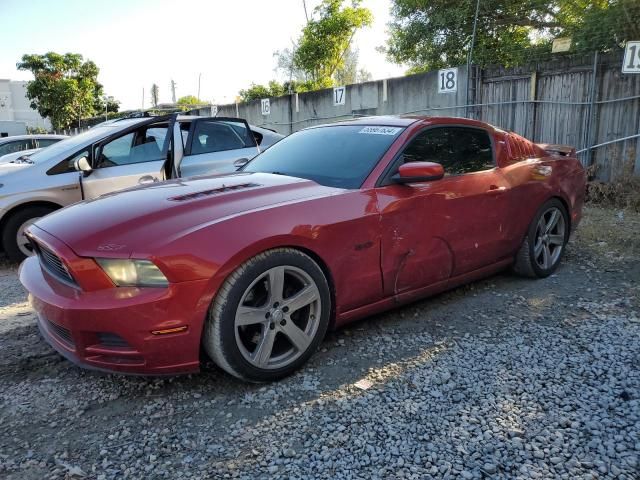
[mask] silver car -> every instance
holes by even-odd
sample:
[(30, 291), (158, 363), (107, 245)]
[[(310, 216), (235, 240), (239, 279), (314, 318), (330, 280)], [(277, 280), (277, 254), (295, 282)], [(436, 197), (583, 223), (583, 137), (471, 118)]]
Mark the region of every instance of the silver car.
[[(50, 146), (27, 157), (21, 157), (0, 166), (0, 231), (2, 248), (10, 259), (18, 261), (32, 253), (23, 231), (29, 224), (55, 210), (81, 200), (94, 198), (107, 193), (141, 184), (150, 183), (177, 176), (186, 177), (195, 175), (225, 173), (234, 171), (256, 155), (284, 137), (276, 132), (248, 125), (246, 121), (238, 118), (217, 118), (186, 116), (165, 116), (118, 120), (101, 124), (83, 133)], [(172, 163), (176, 150), (180, 150), (179, 164)], [(175, 145), (176, 137), (180, 143)]]

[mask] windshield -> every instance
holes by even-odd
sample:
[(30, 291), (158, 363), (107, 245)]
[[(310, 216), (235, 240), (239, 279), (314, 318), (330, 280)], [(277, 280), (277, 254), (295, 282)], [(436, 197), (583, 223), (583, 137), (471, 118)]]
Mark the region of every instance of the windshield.
[(65, 152), (79, 148), (89, 143), (91, 143), (117, 131), (113, 126), (97, 126), (85, 132), (65, 139), (53, 144), (34, 153), (30, 156), (30, 160), (34, 162), (41, 162)]
[(275, 173), (309, 179), (326, 186), (351, 189), (359, 188), (375, 166), (404, 128), (396, 127), (342, 125), (309, 129), (295, 133), (277, 143), (251, 161), (243, 170), (249, 172)]

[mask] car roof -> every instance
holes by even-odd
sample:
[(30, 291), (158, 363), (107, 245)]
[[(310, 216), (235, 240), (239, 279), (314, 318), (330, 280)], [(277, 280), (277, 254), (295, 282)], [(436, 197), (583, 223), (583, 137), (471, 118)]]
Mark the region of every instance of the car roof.
[(370, 116), (355, 118), (354, 119), (308, 127), (308, 129), (319, 128), (331, 126), (343, 126), (347, 125), (360, 126), (378, 126), (407, 127), (418, 122), (428, 125), (435, 125), (440, 124), (445, 125), (450, 124), (475, 126), (487, 128), (495, 128), (484, 122), (476, 120), (460, 117), (429, 116), (419, 115), (388, 115), (386, 116)]
[(16, 135), (5, 137), (0, 138), (0, 143), (5, 143), (9, 141), (23, 140), (28, 139), (63, 139), (68, 137), (64, 135), (48, 134), (33, 134), (31, 135)]

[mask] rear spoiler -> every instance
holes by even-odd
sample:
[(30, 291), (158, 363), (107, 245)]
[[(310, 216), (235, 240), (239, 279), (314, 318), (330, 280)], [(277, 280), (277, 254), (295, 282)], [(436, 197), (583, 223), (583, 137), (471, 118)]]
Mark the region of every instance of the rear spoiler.
[(541, 148), (551, 155), (557, 156), (568, 157), (576, 157), (576, 151), (575, 147), (570, 146), (566, 145), (554, 144), (536, 144)]

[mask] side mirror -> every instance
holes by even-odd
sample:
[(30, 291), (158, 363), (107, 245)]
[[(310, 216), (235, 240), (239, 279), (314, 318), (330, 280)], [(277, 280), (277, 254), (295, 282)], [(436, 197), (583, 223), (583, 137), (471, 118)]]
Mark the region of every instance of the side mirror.
[(83, 173), (87, 176), (92, 170), (92, 168), (86, 156), (81, 157), (74, 160), (74, 166), (75, 170)]
[(444, 175), (444, 170), (441, 164), (430, 162), (408, 162), (400, 166), (397, 174), (392, 177), (394, 182), (402, 184), (419, 183), (432, 181), (441, 179)]

